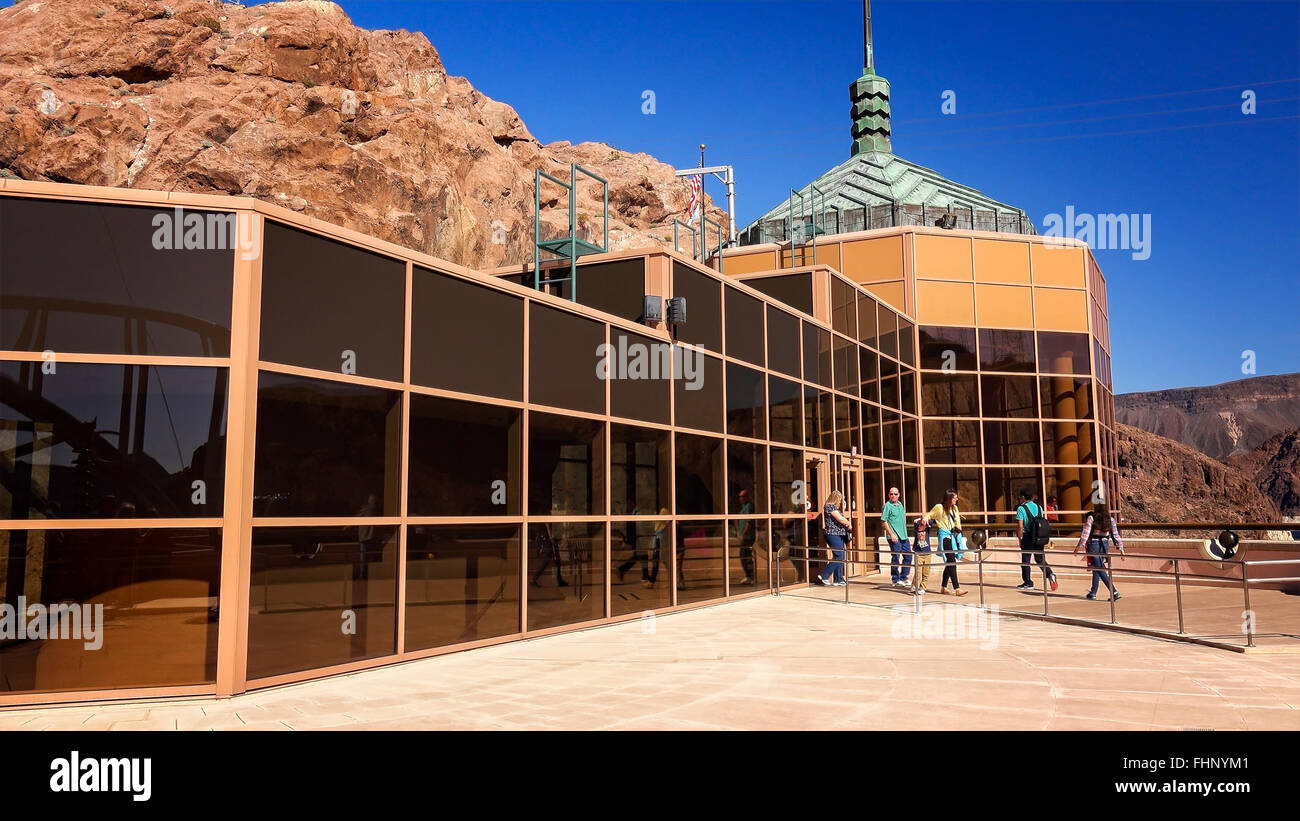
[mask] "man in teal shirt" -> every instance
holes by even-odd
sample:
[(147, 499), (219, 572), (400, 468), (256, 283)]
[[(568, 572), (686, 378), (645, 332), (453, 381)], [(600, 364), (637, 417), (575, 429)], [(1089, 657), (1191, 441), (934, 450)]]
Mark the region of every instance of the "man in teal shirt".
[(1052, 591), (1057, 591), (1058, 583), (1054, 572), (1047, 561), (1043, 549), (1032, 543), (1028, 529), (1031, 520), (1039, 517), (1042, 512), (1036, 501), (1033, 491), (1025, 487), (1019, 494), (1019, 502), (1016, 514), (1018, 537), (1021, 543), (1022, 559), (1022, 583), (1017, 589), (1030, 590), (1034, 588), (1030, 568), (1031, 560), (1036, 560), (1043, 569)]
[(882, 508), (881, 517), (891, 554), (890, 563), (891, 578), (893, 586), (902, 588), (908, 586), (908, 575), (912, 562), (904, 509), (900, 501), (900, 492), (898, 488), (892, 487), (888, 490), (889, 498)]

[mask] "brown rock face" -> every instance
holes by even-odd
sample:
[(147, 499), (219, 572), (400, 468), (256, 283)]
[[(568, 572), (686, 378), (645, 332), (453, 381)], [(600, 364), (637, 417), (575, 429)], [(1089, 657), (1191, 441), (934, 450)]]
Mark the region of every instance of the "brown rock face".
[(1300, 516), (1300, 427), (1273, 437), (1249, 453), (1231, 457), (1227, 463), (1250, 477), (1260, 491), (1278, 506), (1284, 516), (1293, 517)]
[(1270, 522), (1279, 520), (1279, 510), (1244, 473), (1197, 452), (1185, 445), (1122, 423), (1117, 425), (1120, 486), (1124, 516), (1129, 521), (1183, 522), (1194, 521), (1243, 522), (1249, 521)]
[[(568, 180), (571, 160), (610, 180), (611, 246), (615, 249), (643, 246), (672, 234), (661, 226), (685, 215), (689, 191), (668, 166), (645, 154), (627, 154), (598, 143), (541, 145), (510, 106), (479, 94), (466, 79), (447, 75), (435, 49), (421, 33), (359, 30), (336, 4), (319, 0), (268, 3), (251, 7), (205, 0), (25, 0), (0, 11), (0, 173), (33, 180), (252, 196), (477, 269), (531, 259), (534, 169)], [(548, 237), (567, 231), (567, 201), (558, 187), (544, 190), (543, 202), (557, 207), (543, 218)], [(580, 184), (577, 209), (596, 238), (601, 233), (599, 187)], [(710, 217), (725, 223), (725, 213), (710, 207)]]
[(1116, 420), (1179, 441), (1213, 458), (1224, 459), (1232, 455), (1246, 453), (1278, 433), (1291, 430), (1300, 425), (1300, 373), (1284, 375), (1254, 377), (1218, 385), (1116, 395)]

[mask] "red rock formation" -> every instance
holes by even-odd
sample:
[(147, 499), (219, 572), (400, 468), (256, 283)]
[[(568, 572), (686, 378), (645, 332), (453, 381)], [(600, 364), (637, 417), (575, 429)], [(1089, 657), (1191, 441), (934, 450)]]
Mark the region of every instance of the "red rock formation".
[(1249, 453), (1231, 457), (1228, 461), (1229, 465), (1241, 471), (1255, 483), (1259, 490), (1279, 507), (1283, 515), (1291, 517), (1300, 516), (1300, 428), (1274, 436)]
[[(672, 233), (654, 228), (684, 215), (689, 191), (668, 166), (645, 154), (627, 154), (602, 144), (539, 143), (510, 106), (483, 96), (464, 78), (448, 75), (431, 43), (420, 33), (358, 29), (337, 5), (319, 0), (268, 3), (250, 7), (207, 0), (25, 0), (0, 11), (0, 173), (35, 180), (253, 196), (478, 269), (531, 258), (534, 168), (567, 179), (569, 161), (578, 161), (610, 181), (611, 245), (616, 249), (637, 246)], [(578, 209), (599, 233), (600, 205), (589, 185), (579, 195)], [(567, 204), (556, 190), (546, 198), (560, 207), (547, 222), (567, 224)], [(725, 222), (725, 213), (711, 208), (711, 217)]]
[(1257, 521), (1272, 522), (1279, 520), (1278, 508), (1242, 472), (1197, 452), (1185, 445), (1125, 424), (1118, 424), (1118, 463), (1120, 474), (1120, 489), (1124, 518), (1129, 521), (1175, 522), (1200, 521), (1235, 522)]

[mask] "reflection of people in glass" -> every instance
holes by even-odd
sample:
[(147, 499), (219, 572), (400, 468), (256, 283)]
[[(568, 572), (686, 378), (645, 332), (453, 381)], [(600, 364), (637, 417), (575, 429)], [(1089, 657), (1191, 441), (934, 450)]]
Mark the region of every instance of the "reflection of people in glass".
[[(757, 529), (753, 518), (739, 519), (735, 524), (737, 540), (740, 546), (739, 553), (744, 579), (739, 583), (743, 586), (751, 586), (755, 585), (754, 574), (754, 544), (756, 543)], [(741, 489), (738, 494), (738, 500), (740, 504), (739, 514), (752, 516), (754, 512), (754, 506), (747, 489)]]
[(568, 586), (562, 575), (563, 566), (559, 554), (559, 546), (552, 532), (551, 524), (547, 522), (540, 525), (537, 534), (538, 551), (541, 557), (542, 561), (532, 578), (532, 586), (539, 586), (540, 576), (554, 563), (557, 586), (562, 587)]
[[(360, 579), (368, 578), (368, 564), (379, 561), (382, 557), (382, 539), (376, 535), (376, 527), (371, 524), (360, 524), (357, 529), (357, 538), (360, 545)], [(369, 493), (365, 503), (357, 513), (357, 517), (374, 517), (379, 515), (379, 507), (376, 493)]]
[(705, 539), (709, 535), (704, 527), (698, 527), (688, 533), (685, 527), (679, 527), (676, 550), (677, 584), (677, 590), (686, 590), (683, 568), (684, 556), (687, 549), (686, 543), (688, 539)]

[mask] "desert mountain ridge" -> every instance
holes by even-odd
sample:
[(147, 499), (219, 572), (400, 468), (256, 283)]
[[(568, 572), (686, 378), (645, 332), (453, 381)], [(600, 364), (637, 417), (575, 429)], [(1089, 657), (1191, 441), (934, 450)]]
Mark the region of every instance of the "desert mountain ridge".
[[(567, 180), (574, 161), (610, 181), (610, 245), (614, 249), (670, 244), (672, 219), (687, 219), (688, 185), (669, 166), (646, 154), (623, 152), (602, 143), (539, 142), (511, 106), (483, 95), (465, 78), (448, 75), (433, 44), (421, 33), (357, 28), (338, 5), (322, 0), (287, 0), (251, 6), (206, 0), (22, 0), (0, 11), (0, 176), (92, 185), (251, 196), (473, 268), (484, 269), (531, 260), (534, 170)], [(598, 237), (601, 233), (599, 186), (579, 184), (578, 222)], [(561, 188), (543, 188), (544, 222), (553, 229), (567, 229), (567, 200)], [(724, 224), (726, 215), (705, 199), (709, 215)]]

